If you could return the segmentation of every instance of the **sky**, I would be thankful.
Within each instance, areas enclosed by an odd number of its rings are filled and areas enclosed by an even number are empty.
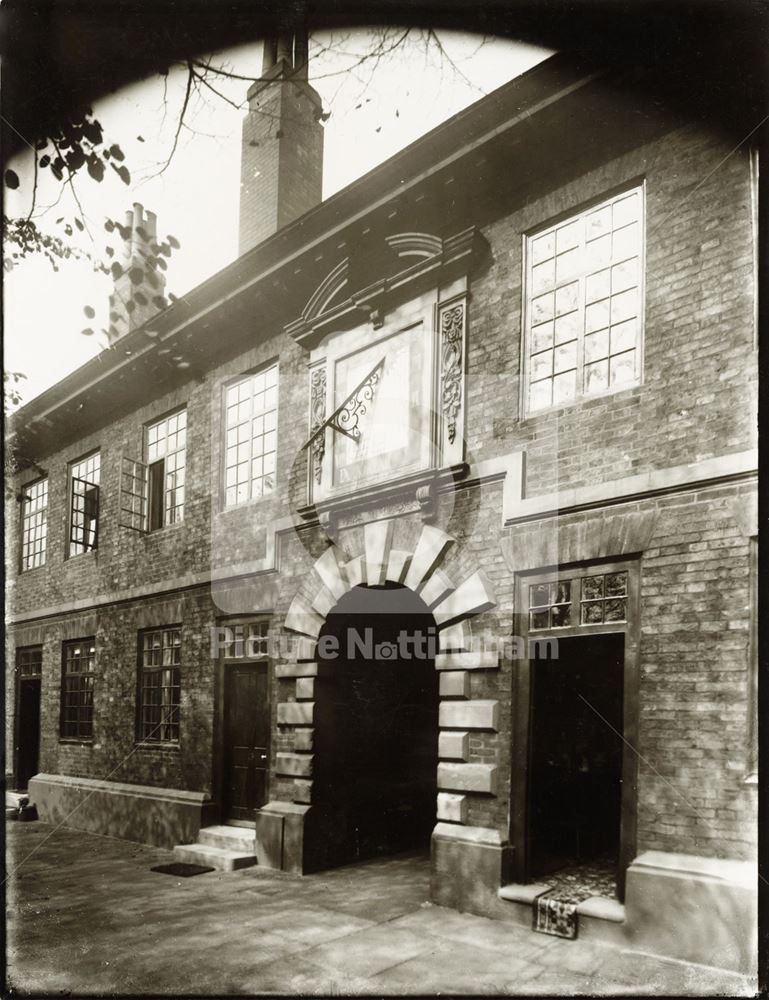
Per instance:
[[[106,140],[120,144],[132,178],[127,186],[110,171],[99,184],[83,173],[73,182],[80,209],[70,188],[41,169],[33,218],[44,231],[64,237],[63,228],[77,216],[85,222],[85,231],[66,238],[69,244],[97,260],[105,260],[105,246],[113,242],[103,228],[106,217],[120,218],[138,201],[158,215],[158,236],[174,235],[181,245],[169,261],[167,289],[179,296],[221,269],[237,257],[241,132],[248,81],[210,77],[221,97],[203,87],[192,95],[173,157],[165,167],[173,146],[186,86],[186,69],[178,65],[167,74],[142,81],[94,104],[94,117],[101,122]],[[377,50],[384,28],[317,34],[310,40],[310,81],[320,94],[326,111],[323,198],[329,197],[446,119],[547,57],[548,50],[505,40],[443,31],[430,41],[424,32],[412,30],[401,44],[392,45],[404,32],[390,28],[381,47],[389,52],[378,59],[360,57]],[[19,385],[24,404],[106,347],[106,338],[98,331],[106,326],[111,279],[96,272],[88,259],[63,263],[55,273],[46,259],[30,255],[4,274],[4,363],[6,371],[21,371],[27,378]],[[27,150],[9,164],[22,179],[18,191],[6,191],[6,215],[26,217],[31,207],[33,155]],[[210,64],[245,77],[259,76],[263,49],[259,43],[211,55]],[[86,319],[85,306],[95,309],[95,319]],[[98,332],[88,338],[80,332],[88,326]]]

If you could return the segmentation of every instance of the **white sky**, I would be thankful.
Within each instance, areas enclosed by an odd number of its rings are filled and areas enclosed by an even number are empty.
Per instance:
[[[181,295],[232,261],[237,253],[241,126],[244,112],[210,93],[192,99],[174,158],[164,173],[157,173],[171,151],[186,83],[186,69],[172,68],[166,80],[155,76],[94,104],[94,115],[104,127],[105,140],[121,145],[133,180],[127,187],[109,169],[102,183],[93,182],[83,169],[74,184],[89,232],[67,241],[102,259],[108,242],[120,250],[102,226],[107,215],[121,219],[136,200],[157,214],[159,236],[174,234],[182,245],[169,262],[167,290]],[[441,31],[439,38],[449,59],[444,59],[434,43],[426,52],[423,38],[413,31],[405,43],[380,61],[356,66],[357,57],[373,47],[370,31],[320,33],[311,39],[310,77],[331,116],[325,125],[324,198],[330,196],[466,106],[550,55],[547,50],[496,39]],[[103,349],[107,341],[98,331],[106,325],[111,279],[95,273],[88,261],[63,263],[56,274],[45,259],[28,257],[5,275],[4,362],[6,370],[23,372],[28,379],[20,385],[25,403]],[[34,218],[45,231],[63,236],[61,218],[67,223],[80,213],[68,188],[41,170]],[[26,152],[9,164],[22,178],[18,191],[6,193],[6,214],[12,218],[29,212],[32,184],[32,156]],[[243,76],[260,75],[261,43],[217,54],[211,61]],[[236,105],[244,106],[247,81],[213,80],[215,86]],[[96,320],[87,320],[82,309],[89,304],[96,310]],[[90,325],[98,332],[94,337],[83,336],[80,331]]]

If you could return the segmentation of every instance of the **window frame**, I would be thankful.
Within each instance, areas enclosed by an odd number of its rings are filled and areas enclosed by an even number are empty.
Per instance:
[[[145,423],[143,429],[143,450],[145,475],[145,497],[144,532],[149,534],[183,523],[187,499],[187,451],[189,424],[189,412],[187,404],[185,403]],[[181,505],[181,513],[172,521],[167,521],[166,490],[167,465],[168,453],[153,461],[149,460],[149,451],[150,447],[149,436],[150,429],[168,423],[166,421],[182,413],[186,414],[184,430],[185,438],[183,447],[175,450],[172,455],[184,454],[184,482],[182,486],[185,495]],[[153,525],[152,508],[152,468],[162,463],[161,523]]]
[[[43,645],[40,643],[15,647],[15,667],[17,679],[40,679],[42,676],[42,667]],[[23,672],[22,670],[24,655],[32,651],[39,652],[40,662],[39,669],[32,672]]]
[[[568,603],[577,613],[577,620],[566,626],[549,625],[541,628],[531,626],[529,619],[531,608],[529,604],[529,590],[525,591],[522,601],[526,607],[526,630],[533,640],[540,638],[558,638],[627,631],[630,620],[628,616],[632,610],[636,596],[634,588],[636,583],[632,578],[632,562],[628,560],[601,563],[597,561],[528,576],[524,581],[526,587],[567,582],[571,583],[571,597]],[[625,595],[613,595],[625,601],[626,619],[597,622],[581,622],[581,604],[611,600],[613,596],[582,600],[582,582],[586,578],[619,574],[624,572],[627,576]],[[545,608],[551,605],[536,606]]]
[[[99,524],[101,509],[100,499],[101,457],[101,448],[95,448],[67,464],[67,516],[65,557],[69,559],[96,552],[99,546]],[[73,505],[75,495],[73,485],[76,480],[87,484],[96,489],[96,513],[93,545],[89,548],[84,548],[83,551],[72,552],[73,541],[72,534],[74,510]],[[86,462],[95,455],[99,455],[99,483],[93,483],[74,475],[74,469]]]
[[[594,399],[604,398],[620,392],[631,390],[643,385],[645,336],[647,193],[645,177],[636,177],[552,217],[546,222],[532,227],[522,233],[521,256],[521,346],[519,368],[519,416],[521,420],[529,420]],[[530,243],[536,238],[570,221],[574,221],[625,195],[629,195],[638,191],[641,201],[639,219],[640,232],[638,294],[638,330],[636,348],[636,372],[633,380],[595,392],[585,393],[579,380],[584,378],[584,319],[586,310],[584,289],[585,275],[579,271],[574,279],[579,282],[579,312],[582,317],[582,331],[577,340],[577,369],[578,387],[574,398],[533,410],[529,404],[530,343],[531,339],[530,320],[532,296],[530,286]]]
[[[62,640],[61,654],[60,718],[59,723],[59,743],[92,744],[94,740],[94,723],[95,719],[94,696],[96,669],[96,643],[95,636],[79,639]],[[88,720],[90,725],[90,732],[87,736],[78,732],[74,735],[65,732],[65,727],[67,723],[65,719],[65,700],[67,693],[66,678],[71,676],[86,677],[90,678],[90,716]],[[76,673],[67,673],[67,649],[77,645],[88,645],[93,647],[93,655],[87,657],[90,663],[89,669],[81,670]],[[81,721],[79,715],[75,724],[79,731]],[[82,695],[83,688],[79,686],[77,690],[78,695]],[[79,703],[76,707],[80,709]]]
[[[531,649],[530,643],[615,632],[624,633],[623,704],[623,741],[630,748],[638,745],[640,709],[639,691],[640,665],[641,559],[631,554],[627,557],[593,558],[515,573],[515,602],[514,629],[523,641],[526,652],[522,659],[513,660],[513,707],[511,741],[512,761],[510,783],[510,839],[515,849],[513,864],[515,880],[522,882],[528,877],[528,830],[532,673],[539,651]],[[613,572],[627,572],[627,621],[529,630],[529,587],[541,583],[558,582]],[[638,757],[629,749],[623,754],[622,773],[622,796],[618,875],[618,891],[623,898],[626,872],[637,851],[638,801]]]
[[[152,626],[139,630],[137,640],[137,669],[135,715],[135,742],[137,746],[151,748],[179,749],[181,744],[181,710],[183,627],[181,623]],[[178,689],[178,703],[171,702],[169,707],[172,713],[176,711],[176,722],[160,720],[153,729],[158,729],[162,726],[175,726],[177,734],[175,738],[162,738],[143,735],[144,691],[150,689],[145,687],[144,680],[146,674],[161,674],[161,703],[158,707],[161,713],[163,709],[162,698],[162,674],[165,669],[177,673],[178,683],[169,685],[171,690]],[[172,644],[170,648],[179,650],[179,663],[146,665],[144,661],[145,647],[145,638],[154,633],[166,634],[170,632],[179,632],[179,642]],[[164,647],[161,637],[161,661]]]
[[[19,572],[24,573],[46,566],[47,556],[48,524],[47,516],[50,496],[50,477],[46,474],[21,486],[21,523],[19,559]],[[25,523],[26,519],[25,506],[28,501],[26,492],[42,483],[46,483],[45,496],[45,505],[42,511],[44,518],[42,524],[45,530],[43,535],[42,558],[40,562],[35,565],[25,566],[25,536],[26,530]]]
[[[220,456],[219,465],[219,511],[223,512],[239,509],[271,499],[277,495],[278,483],[279,430],[280,414],[280,363],[278,357],[274,357],[268,361],[228,379],[221,384],[220,412],[221,430],[219,437]],[[249,498],[231,504],[227,504],[227,486],[226,482],[227,466],[227,393],[232,387],[253,377],[266,372],[272,368],[276,369],[275,428],[275,468],[274,473],[275,485],[271,491],[257,496],[251,496],[251,477],[249,477]],[[254,459],[251,455],[249,462]]]

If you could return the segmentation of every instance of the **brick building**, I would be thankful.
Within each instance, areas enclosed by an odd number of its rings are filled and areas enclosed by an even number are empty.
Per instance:
[[[164,311],[129,328],[113,346],[20,410],[11,426],[19,470],[9,514],[10,598],[7,747],[10,786],[27,787],[44,820],[179,849],[180,856],[306,872],[380,853],[429,844],[435,902],[503,919],[530,921],[532,904],[567,870],[597,871],[605,886],[577,906],[580,929],[712,965],[750,966],[755,910],[756,266],[756,157],[680,111],[644,97],[642,70],[606,73],[557,55],[468,108],[325,202],[319,202],[323,136],[319,98],[303,77],[300,45],[286,40],[266,52],[265,81],[252,87],[244,129],[240,258]]]

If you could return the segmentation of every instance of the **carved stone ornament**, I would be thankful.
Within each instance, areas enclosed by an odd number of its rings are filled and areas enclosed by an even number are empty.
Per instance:
[[[313,370],[311,374],[311,425],[313,431],[319,429],[325,420],[326,408],[326,369],[324,365]],[[321,433],[312,441],[312,458],[315,483],[320,484],[322,477],[322,464],[325,451],[325,433]]]
[[[360,418],[368,412],[368,408],[374,397],[376,387],[380,381],[384,359],[383,359],[359,387],[348,398],[336,417],[336,427],[343,433],[357,441],[361,439],[361,430],[359,424]]]
[[[440,324],[441,330],[442,358],[441,381],[441,408],[447,423],[448,443],[453,443],[456,437],[457,417],[461,405],[462,387],[462,363],[464,316],[465,303],[458,303],[442,311]]]

